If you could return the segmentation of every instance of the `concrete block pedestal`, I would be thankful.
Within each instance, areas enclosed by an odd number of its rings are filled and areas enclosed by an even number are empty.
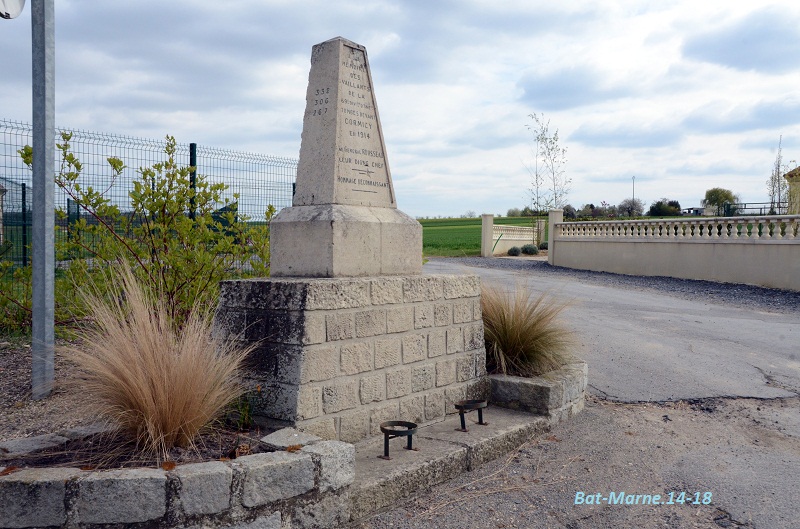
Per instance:
[[[271,221],[271,277],[353,277],[420,274],[422,267],[421,253],[408,250],[422,247],[422,227],[416,220],[395,208],[325,204],[320,205],[296,206],[284,209]]]
[[[258,344],[250,357],[246,381],[255,398],[254,414],[283,422],[322,438],[354,442],[379,433],[379,423],[390,420],[406,420],[426,425],[456,411],[452,403],[467,398],[488,397],[479,277],[470,275],[415,275],[360,278],[279,278],[223,281],[215,331],[227,338]]]

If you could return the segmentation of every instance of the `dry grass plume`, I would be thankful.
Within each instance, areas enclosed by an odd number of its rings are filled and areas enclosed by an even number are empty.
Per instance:
[[[561,323],[559,316],[568,304],[556,301],[547,293],[533,299],[531,292],[520,285],[511,293],[496,287],[483,285],[481,298],[484,326],[484,332],[487,349],[487,368],[492,372],[526,377],[537,376],[561,367],[570,360],[569,350],[574,341],[570,330]]]
[[[193,448],[197,435],[224,411],[227,405],[243,393],[238,383],[240,367],[248,351],[240,350],[211,337],[212,314],[206,307],[196,307],[180,329],[172,321],[165,305],[145,290],[128,268],[113,270],[111,293],[104,295],[97,290],[83,295],[90,310],[90,321],[79,330],[80,346],[68,348],[67,353],[79,367],[78,385],[98,418],[106,419],[135,441],[138,449],[159,459],[168,459],[168,450],[173,447]]]

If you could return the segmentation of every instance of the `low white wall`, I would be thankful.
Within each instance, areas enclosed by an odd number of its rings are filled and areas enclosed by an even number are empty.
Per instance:
[[[488,257],[495,255],[501,255],[507,253],[509,249],[516,246],[520,248],[527,244],[532,244],[537,245],[543,237],[546,223],[545,219],[537,219],[537,228],[522,226],[500,225],[494,225],[492,215],[482,215],[482,224],[481,256]]]
[[[632,275],[661,276],[748,284],[800,291],[800,216],[773,216],[769,217],[743,217],[694,220],[627,221],[583,223],[555,223],[553,238],[550,242],[551,265]]]
[[[506,238],[504,235],[498,242],[496,238],[493,241],[494,248],[493,255],[501,255],[506,254],[511,247],[516,247],[520,248],[527,244],[536,244],[532,238],[520,239]],[[494,241],[496,241],[496,245],[494,245]]]

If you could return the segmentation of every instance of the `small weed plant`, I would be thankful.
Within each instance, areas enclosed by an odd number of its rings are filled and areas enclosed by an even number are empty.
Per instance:
[[[105,419],[135,441],[140,451],[159,460],[169,459],[168,452],[172,447],[192,448],[199,433],[222,415],[229,405],[243,395],[238,382],[242,363],[248,352],[211,338],[211,313],[206,307],[195,306],[179,328],[164,299],[153,295],[127,267],[113,267],[102,289],[94,288],[82,294],[83,300],[90,309],[89,321],[83,323],[78,333],[80,341],[65,351],[78,367],[77,383],[98,417]]]
[[[504,291],[496,287],[483,286],[481,297],[487,354],[487,369],[491,372],[526,377],[537,376],[561,367],[570,360],[569,350],[573,342],[571,331],[560,322],[559,316],[567,305],[555,301],[550,295],[544,294],[536,298],[524,287],[518,286],[513,293]]]

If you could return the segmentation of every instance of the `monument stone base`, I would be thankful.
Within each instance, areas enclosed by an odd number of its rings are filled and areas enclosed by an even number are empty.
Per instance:
[[[354,442],[379,433],[379,423],[390,420],[404,420],[426,425],[456,411],[452,403],[465,399],[487,398],[489,390],[480,300],[480,278],[472,275],[418,275],[362,278],[281,278],[223,281],[214,330],[222,336],[258,344],[249,358],[246,383],[254,399],[254,414],[289,424],[324,438]]]
[[[321,205],[295,206],[284,209],[270,222],[271,254],[271,277],[354,277],[421,274],[422,253],[409,250],[422,248],[422,227],[416,220],[396,208],[325,204]]]

